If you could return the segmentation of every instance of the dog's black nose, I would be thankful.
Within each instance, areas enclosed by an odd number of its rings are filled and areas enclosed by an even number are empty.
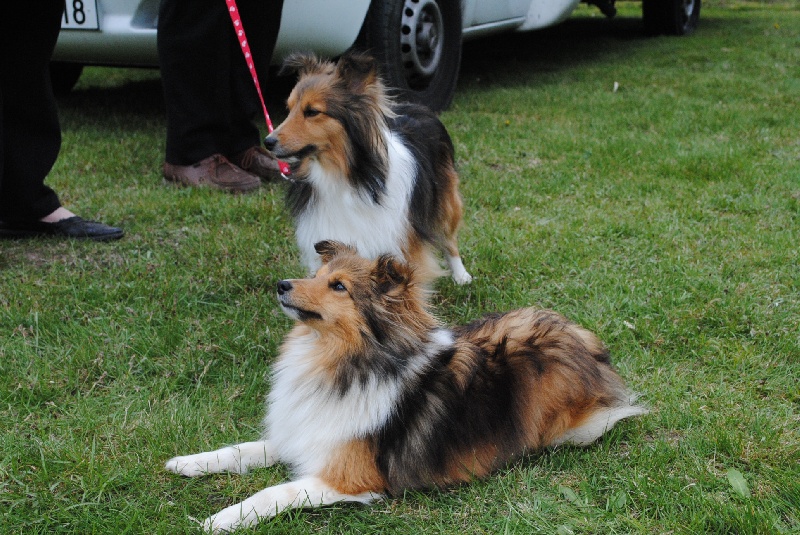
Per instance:
[[[292,291],[293,287],[290,281],[286,280],[282,280],[278,282],[277,287],[277,294],[282,295],[287,292]]]
[[[273,151],[276,146],[278,142],[277,138],[272,136],[266,136],[263,142],[266,149],[270,151]]]

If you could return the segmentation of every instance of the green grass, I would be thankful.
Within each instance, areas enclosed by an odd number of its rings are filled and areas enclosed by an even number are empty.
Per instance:
[[[622,424],[589,449],[562,448],[520,460],[486,481],[454,489],[410,494],[366,507],[352,505],[288,513],[257,528],[257,533],[799,533],[800,529],[800,81],[800,13],[797,2],[717,1],[704,4],[700,30],[689,38],[644,38],[637,3],[621,3],[619,19],[607,21],[586,6],[559,28],[468,43],[456,101],[442,117],[454,137],[467,210],[460,246],[475,283],[463,288],[441,280],[435,308],[451,324],[489,312],[534,304],[554,308],[598,332],[611,349],[619,370],[653,412]],[[0,468],[0,533],[178,533],[192,530],[193,522],[288,476],[282,468],[263,469],[244,477],[213,476],[190,481],[162,471],[164,460],[256,437],[270,364],[291,322],[278,311],[272,290],[277,279],[303,275],[278,183],[248,197],[165,187],[160,176],[165,126],[160,85],[156,71],[89,69],[73,94],[60,102],[65,145],[49,181],[69,208],[82,215],[125,226],[127,237],[112,244],[45,241],[0,243]],[[272,91],[270,109],[280,120],[283,94]]]

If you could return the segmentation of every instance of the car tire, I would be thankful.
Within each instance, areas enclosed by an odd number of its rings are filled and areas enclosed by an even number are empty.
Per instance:
[[[83,69],[83,65],[56,61],[50,63],[50,74],[52,87],[55,94],[61,96],[69,94],[72,90],[81,76]]]
[[[693,32],[698,26],[701,6],[701,0],[642,0],[642,11],[645,30],[652,35],[666,34],[671,35],[687,35]]]
[[[362,46],[375,56],[381,66],[382,77],[392,93],[402,100],[424,104],[436,112],[446,109],[451,102],[457,85],[461,56],[461,33],[462,25],[461,4],[459,0],[374,0],[371,5],[357,46]]]

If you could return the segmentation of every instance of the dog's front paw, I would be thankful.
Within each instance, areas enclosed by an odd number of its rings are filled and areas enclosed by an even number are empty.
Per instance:
[[[465,285],[471,283],[473,279],[471,275],[468,272],[464,271],[458,274],[453,273],[453,279],[456,284],[461,285]]]
[[[166,462],[165,467],[166,470],[188,477],[195,477],[211,473],[215,473],[219,471],[219,458],[215,455],[212,456],[206,453],[175,457]]]
[[[207,518],[203,523],[203,528],[205,532],[215,534],[226,533],[234,531],[241,528],[245,528],[253,525],[257,522],[258,518],[252,510],[250,514],[243,516],[242,503],[230,506]]]
[[[192,455],[175,457],[169,460],[164,467],[168,470],[189,477],[193,477],[206,474],[228,472],[242,474],[246,473],[250,468],[269,466],[276,461],[275,455],[268,441],[257,441],[244,443],[215,450]]]

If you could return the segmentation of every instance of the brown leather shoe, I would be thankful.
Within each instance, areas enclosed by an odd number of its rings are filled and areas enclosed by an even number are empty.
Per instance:
[[[280,172],[277,161],[269,155],[265,149],[259,146],[254,146],[231,157],[230,161],[244,170],[259,176],[265,180],[270,180],[280,178]]]
[[[219,154],[215,154],[193,165],[185,166],[174,165],[164,162],[163,173],[165,180],[185,186],[196,187],[206,186],[223,190],[229,192],[248,192],[259,188],[261,184],[259,177],[238,167]]]

